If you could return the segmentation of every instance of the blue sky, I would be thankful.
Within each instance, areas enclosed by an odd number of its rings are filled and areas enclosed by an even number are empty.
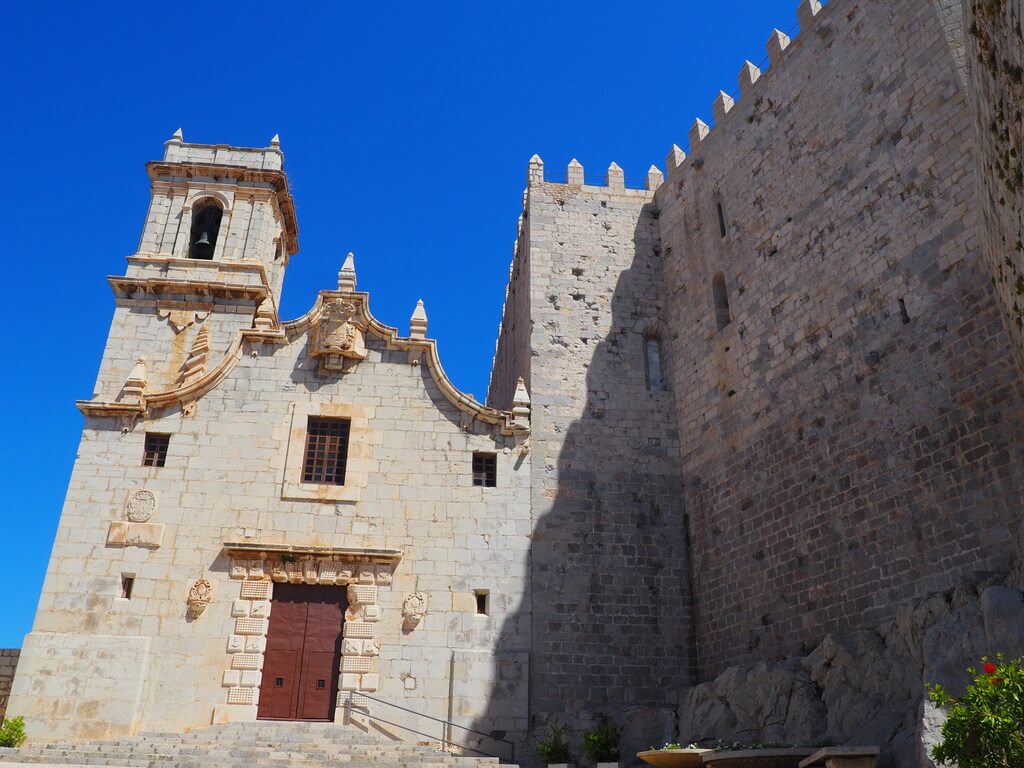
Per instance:
[[[281,314],[290,319],[308,310],[319,288],[332,287],[345,252],[355,251],[360,289],[370,291],[374,315],[405,332],[415,301],[423,297],[444,366],[457,385],[484,398],[529,156],[538,152],[550,172],[561,174],[574,155],[596,181],[615,160],[630,179],[642,179],[652,162],[661,167],[673,141],[685,147],[688,128],[697,115],[711,123],[711,104],[719,88],[734,93],[742,60],[763,61],[769,31],[794,27],[798,0],[739,0],[735,2],[521,2],[512,3],[217,2],[200,4],[112,3],[13,3],[5,10],[5,43],[0,48],[4,107],[0,112],[0,224],[7,244],[3,462],[9,473],[2,518],[9,543],[7,597],[0,625],[0,647],[18,647],[31,624],[83,421],[73,402],[91,394],[113,307],[107,275],[120,274],[137,244],[149,197],[144,162],[161,157],[164,141],[181,125],[186,141],[263,146],[279,132],[299,217],[300,250],[288,267]]]

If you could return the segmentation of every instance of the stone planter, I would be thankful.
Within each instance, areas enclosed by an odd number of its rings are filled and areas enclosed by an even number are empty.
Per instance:
[[[703,764],[709,768],[799,768],[800,763],[814,753],[817,749],[810,747],[805,748],[785,748],[751,749],[716,752],[708,752],[702,756]]]
[[[619,762],[599,762],[596,764],[596,768],[619,768]]]
[[[558,764],[548,764],[548,768],[575,768],[574,764],[568,763],[562,763]]]
[[[712,750],[697,748],[651,750],[637,753],[637,757],[645,762],[658,768],[702,768],[702,756]]]

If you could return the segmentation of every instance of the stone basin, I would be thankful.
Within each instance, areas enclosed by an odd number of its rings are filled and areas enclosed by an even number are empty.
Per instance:
[[[703,764],[709,768],[799,768],[800,762],[814,753],[817,749],[810,747],[804,748],[778,748],[737,750],[707,753],[702,756]]]
[[[658,768],[702,768],[702,755],[712,750],[697,748],[684,748],[682,749],[673,749],[653,750],[638,752],[636,756],[645,762]]]

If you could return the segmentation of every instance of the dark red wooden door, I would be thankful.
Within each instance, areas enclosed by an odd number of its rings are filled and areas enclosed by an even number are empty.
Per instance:
[[[258,715],[260,719],[304,720],[333,720],[341,655],[342,629],[346,607],[346,595],[343,587],[284,584],[275,584],[259,700]]]

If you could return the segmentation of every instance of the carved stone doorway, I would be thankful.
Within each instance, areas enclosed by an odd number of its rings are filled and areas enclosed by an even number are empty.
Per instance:
[[[275,585],[271,608],[257,717],[261,719],[333,721],[338,691],[338,671],[341,665],[343,625],[348,602],[345,588],[339,587],[284,583]]]

